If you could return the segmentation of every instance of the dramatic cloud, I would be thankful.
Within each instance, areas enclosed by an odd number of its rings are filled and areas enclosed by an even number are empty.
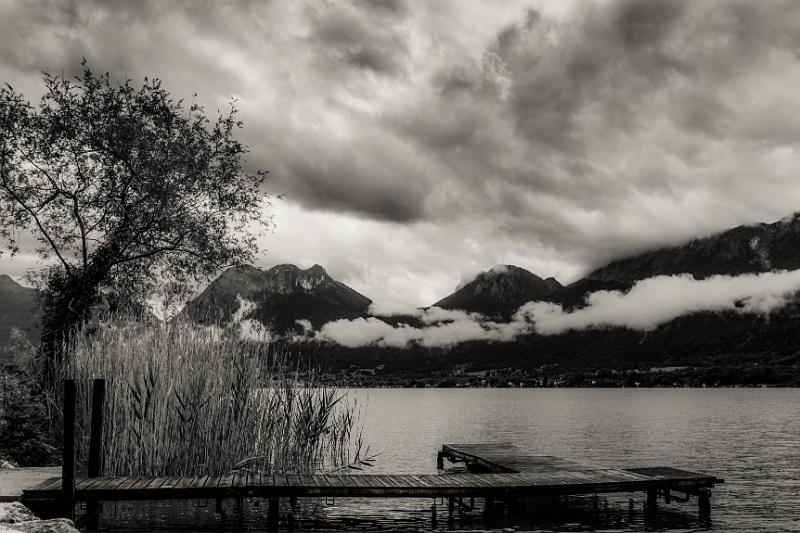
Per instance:
[[[196,99],[213,112],[235,97],[245,125],[244,140],[252,149],[248,165],[270,170],[269,191],[286,194],[287,202],[275,210],[279,229],[261,240],[270,251],[261,266],[285,261],[319,263],[388,310],[429,305],[476,272],[498,263],[512,263],[568,283],[587,270],[621,254],[680,241],[743,223],[775,220],[797,209],[800,193],[797,182],[800,100],[800,4],[790,1],[711,0],[702,2],[647,0],[560,2],[521,0],[502,2],[363,0],[275,2],[17,1],[0,3],[0,79],[35,99],[41,91],[40,70],[75,74],[84,56],[92,67],[120,77],[158,76],[176,96]],[[23,263],[0,262],[1,269],[19,273],[30,265],[28,255]]]
[[[524,334],[554,335],[573,330],[619,327],[645,331],[654,329],[674,319],[691,313],[733,311],[740,313],[768,314],[784,306],[800,289],[800,270],[736,276],[716,276],[698,281],[689,275],[659,276],[637,282],[628,292],[612,291],[598,291],[588,295],[585,307],[566,313],[560,305],[546,302],[530,302],[522,306],[507,324],[488,321],[481,315],[432,307],[415,313],[425,326],[420,328],[403,324],[393,326],[375,317],[333,321],[324,325],[314,339],[321,341],[330,341],[349,347],[372,345],[404,347],[414,343],[431,347],[449,346],[466,341],[511,341]]]

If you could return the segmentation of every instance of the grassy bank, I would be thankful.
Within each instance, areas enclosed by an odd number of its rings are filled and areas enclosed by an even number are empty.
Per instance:
[[[119,318],[101,321],[93,331],[76,337],[68,365],[61,370],[63,376],[77,380],[79,401],[77,424],[79,462],[85,461],[89,441],[91,385],[92,378],[107,379],[103,451],[104,475],[179,476],[201,474],[220,474],[241,468],[262,471],[305,471],[337,468],[361,458],[359,406],[332,388],[317,385],[309,372],[301,382],[295,369],[287,366],[285,354],[273,351],[268,345],[244,342],[216,328],[202,328],[185,323],[157,324]]]

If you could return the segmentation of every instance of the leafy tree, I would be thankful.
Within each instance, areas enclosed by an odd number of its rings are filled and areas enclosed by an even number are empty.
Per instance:
[[[233,137],[242,126],[233,101],[228,111],[211,120],[200,106],[173,99],[157,79],[146,79],[139,88],[129,79],[118,84],[107,75],[96,75],[84,64],[82,75],[72,78],[43,74],[45,93],[36,107],[8,85],[0,90],[0,235],[12,255],[20,251],[19,237],[29,232],[38,240],[37,254],[49,265],[39,276],[45,290],[42,349],[50,365],[58,363],[71,330],[81,327],[104,292],[138,298],[160,285],[180,291],[230,265],[251,261],[258,251],[254,233],[271,220],[264,212],[269,203],[261,188],[264,172],[248,173],[243,170],[243,157],[248,149]]]

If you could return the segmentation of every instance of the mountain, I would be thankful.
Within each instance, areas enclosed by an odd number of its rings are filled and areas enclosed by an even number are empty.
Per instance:
[[[289,329],[298,329],[297,320],[309,320],[315,329],[332,320],[365,316],[371,300],[329,276],[322,266],[315,265],[305,271],[292,264],[282,264],[265,271],[249,265],[233,267],[225,271],[198,296],[186,304],[184,314],[191,320],[207,324],[224,324],[233,320],[251,318],[270,326],[274,331],[283,332]]]
[[[681,245],[663,248],[616,260],[590,273],[585,279],[603,282],[629,283],[654,276],[688,273],[699,279],[718,274],[736,275],[784,269],[790,270],[800,269],[800,212],[771,224],[760,224],[737,227],[708,237],[695,239]]]
[[[448,296],[435,303],[434,306],[446,309],[455,309],[480,313],[487,316],[499,316],[507,320],[524,303],[534,300],[551,300],[554,295],[564,287],[552,277],[544,279],[524,269],[511,265],[501,265],[481,273],[474,279]]]
[[[15,281],[8,275],[0,274],[0,363],[8,361],[13,358],[14,345],[26,341],[33,343],[38,342],[41,330],[39,313],[37,305],[38,290],[32,288],[24,287]]]

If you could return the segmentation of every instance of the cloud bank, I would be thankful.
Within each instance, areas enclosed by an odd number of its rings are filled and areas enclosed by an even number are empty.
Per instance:
[[[689,275],[659,276],[637,282],[627,293],[616,291],[596,291],[587,297],[585,307],[567,313],[558,305],[541,302],[531,302],[520,308],[519,313],[534,320],[536,332],[543,335],[559,334],[569,330],[608,327],[620,327],[648,331],[681,316],[698,312],[711,312],[734,311],[741,313],[767,314],[784,306],[800,288],[800,270],[733,276],[714,276],[699,281]]]
[[[430,347],[450,346],[467,341],[487,341],[508,342],[526,334],[555,335],[574,330],[621,327],[647,332],[681,316],[699,312],[719,312],[728,311],[766,315],[785,306],[800,289],[800,270],[733,276],[714,276],[699,281],[690,275],[658,276],[637,282],[629,291],[597,291],[588,295],[584,307],[567,312],[560,305],[548,302],[529,302],[521,307],[508,324],[489,321],[479,314],[445,310],[434,307],[416,313],[424,327],[414,327],[407,324],[391,325],[375,317],[333,321],[324,325],[314,338],[319,341],[334,342],[347,347],[372,345],[402,347],[414,344]]]
[[[425,327],[415,327],[405,324],[393,326],[375,317],[361,318],[350,320],[344,319],[326,323],[315,336],[315,340],[333,342],[350,348],[374,344],[382,346],[403,348],[413,343],[428,347],[450,346],[461,342],[483,340],[508,341],[512,340],[521,333],[520,327],[526,327],[524,320],[510,323],[498,323],[485,321],[481,315],[464,313],[460,311],[450,311],[432,307],[419,314]]]

